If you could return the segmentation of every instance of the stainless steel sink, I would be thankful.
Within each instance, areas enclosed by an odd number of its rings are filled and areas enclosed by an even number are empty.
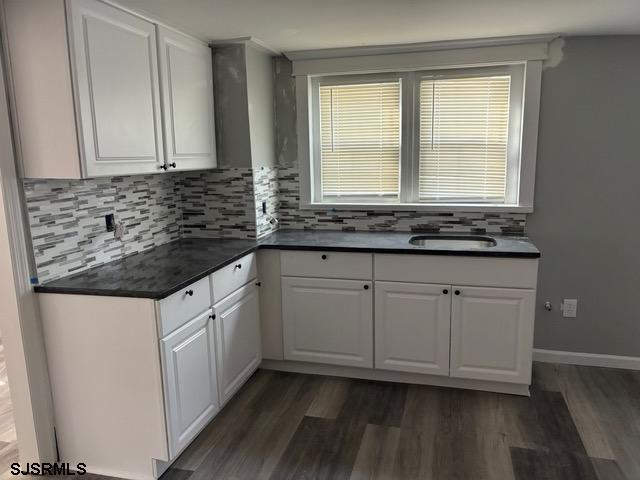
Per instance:
[[[409,241],[410,244],[423,247],[444,248],[460,249],[469,248],[473,249],[486,248],[490,248],[496,246],[496,240],[490,237],[484,236],[450,235],[422,235],[412,237]]]

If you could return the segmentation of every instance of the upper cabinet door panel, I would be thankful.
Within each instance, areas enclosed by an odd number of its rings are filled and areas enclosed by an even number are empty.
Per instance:
[[[113,175],[158,172],[163,159],[160,101],[155,28],[153,24],[95,0],[70,0],[72,50],[75,69],[86,176]]]
[[[212,67],[211,51],[208,46],[198,41],[163,27],[158,27],[159,56],[162,86],[167,163],[173,168],[180,170],[214,168],[216,163]]]

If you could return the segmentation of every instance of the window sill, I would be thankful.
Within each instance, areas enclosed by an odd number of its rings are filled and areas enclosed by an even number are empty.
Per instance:
[[[533,206],[525,205],[481,204],[440,204],[404,203],[400,204],[396,203],[301,203],[299,207],[303,210],[331,210],[342,211],[346,210],[367,211],[405,211],[428,212],[455,212],[478,213],[533,213]]]

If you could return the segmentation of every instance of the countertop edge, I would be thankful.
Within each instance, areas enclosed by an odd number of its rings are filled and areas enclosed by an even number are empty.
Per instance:
[[[375,247],[363,247],[355,246],[351,247],[339,246],[327,246],[291,245],[274,245],[265,244],[259,245],[257,249],[286,250],[331,251],[359,252],[370,253],[380,253],[422,255],[464,256],[467,257],[493,257],[535,259],[541,258],[540,252],[517,252],[495,251],[449,250],[442,249],[440,250],[416,249]]]
[[[248,254],[263,249],[271,250],[314,251],[332,251],[355,252],[387,254],[432,255],[474,257],[507,258],[518,258],[536,260],[541,257],[540,252],[475,251],[455,250],[437,250],[352,246],[341,246],[295,245],[261,244],[259,238],[256,245],[247,248],[231,256],[218,264],[211,266],[166,290],[159,291],[111,290],[103,289],[48,286],[44,284],[34,286],[34,292],[39,293],[104,296],[151,299],[157,301],[168,297],[177,291],[225,267],[231,263]]]

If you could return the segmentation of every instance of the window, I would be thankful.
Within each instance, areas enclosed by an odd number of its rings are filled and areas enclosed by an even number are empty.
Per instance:
[[[322,199],[373,199],[398,198],[399,192],[400,152],[400,81],[396,80],[388,82],[333,84],[319,86],[320,149],[319,154],[321,194]]]
[[[491,67],[472,67],[382,74],[312,77],[308,84],[310,91],[309,118],[311,135],[310,204],[345,205],[421,206],[498,207],[519,207],[525,63]]]
[[[419,200],[437,202],[473,202],[506,203],[511,75],[484,75],[482,76],[439,77],[422,79],[419,85],[420,124],[419,135]]]

